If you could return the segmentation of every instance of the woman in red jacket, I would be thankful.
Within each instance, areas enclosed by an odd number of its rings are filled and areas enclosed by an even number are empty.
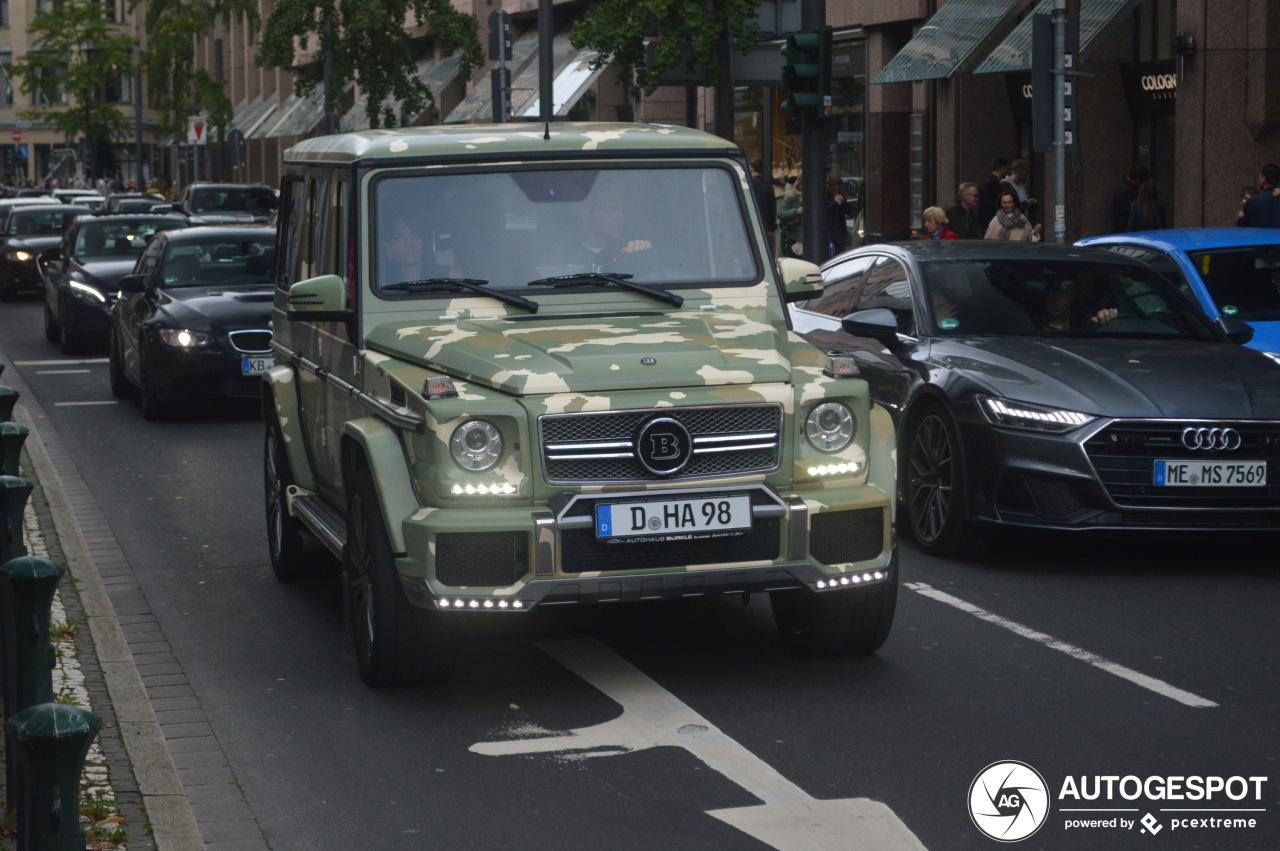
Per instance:
[[[924,210],[922,216],[924,228],[928,239],[958,239],[957,235],[947,227],[949,221],[941,207],[933,206]]]

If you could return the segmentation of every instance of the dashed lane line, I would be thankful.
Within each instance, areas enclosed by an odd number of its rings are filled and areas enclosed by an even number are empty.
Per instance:
[[[1001,627],[1021,636],[1091,665],[1165,697],[1194,708],[1214,708],[1218,704],[1160,680],[1106,659],[1095,654],[1013,621],[1002,617],[924,583],[904,583],[904,586],[934,600],[944,603],[987,622]]]

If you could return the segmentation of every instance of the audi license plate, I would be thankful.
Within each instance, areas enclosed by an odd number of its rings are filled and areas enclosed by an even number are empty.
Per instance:
[[[1267,463],[1263,461],[1191,461],[1157,460],[1154,465],[1154,485],[1160,486],[1229,487],[1260,487],[1267,485]]]
[[[265,355],[267,356],[247,357],[241,358],[242,375],[250,376],[261,375],[268,369],[274,366],[274,355]]]
[[[597,504],[596,509],[596,534],[599,539],[638,537],[673,536],[709,537],[718,533],[737,532],[750,529],[752,524],[750,499],[745,494],[726,497],[681,499],[657,501]]]

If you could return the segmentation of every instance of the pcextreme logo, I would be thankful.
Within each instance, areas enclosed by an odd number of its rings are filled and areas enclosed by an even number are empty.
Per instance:
[[[1256,830],[1265,816],[1264,789],[1268,776],[1169,775],[1165,776],[1107,775],[1069,775],[1064,778],[1056,796],[1062,831],[1119,830],[1154,837],[1169,828],[1169,835],[1190,831],[1235,832]],[[984,835],[999,842],[1012,843],[1031,837],[1049,820],[1052,798],[1043,776],[1028,764],[1007,759],[985,767],[970,785],[968,803],[972,821]]]

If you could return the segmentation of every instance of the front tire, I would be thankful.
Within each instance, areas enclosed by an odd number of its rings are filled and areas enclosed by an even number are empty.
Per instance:
[[[902,480],[905,484],[905,511],[911,535],[923,551],[933,556],[961,556],[980,552],[990,544],[990,535],[969,523],[965,516],[968,486],[957,430],[950,416],[940,410],[930,408],[908,430]]]
[[[344,567],[348,581],[347,598],[355,651],[360,674],[366,684],[375,687],[442,681],[450,676],[456,660],[458,635],[445,614],[411,606],[400,584],[373,479],[367,466],[359,466],[351,477],[348,498],[348,537],[344,555]]]
[[[110,389],[113,396],[118,397],[124,396],[130,392],[132,387],[125,376],[123,370],[117,337],[112,330],[109,341],[109,375]]]
[[[895,565],[891,577],[874,584],[857,588],[818,593],[802,590],[776,591],[769,593],[776,625],[787,649],[797,655],[815,657],[834,657],[872,654],[884,645],[893,623],[898,591],[898,571]]]
[[[44,332],[46,340],[51,343],[57,343],[60,339],[60,331],[59,324],[55,321],[47,299],[47,297],[44,304]]]
[[[294,483],[281,429],[273,416],[266,428],[264,455],[265,504],[269,550],[273,571],[278,580],[287,582],[303,578],[310,574],[311,561],[305,547],[301,522],[287,511],[286,492]]]
[[[163,397],[156,385],[149,366],[145,348],[139,347],[139,394],[141,413],[145,420],[153,422],[160,421],[167,417],[171,407],[169,401]]]

